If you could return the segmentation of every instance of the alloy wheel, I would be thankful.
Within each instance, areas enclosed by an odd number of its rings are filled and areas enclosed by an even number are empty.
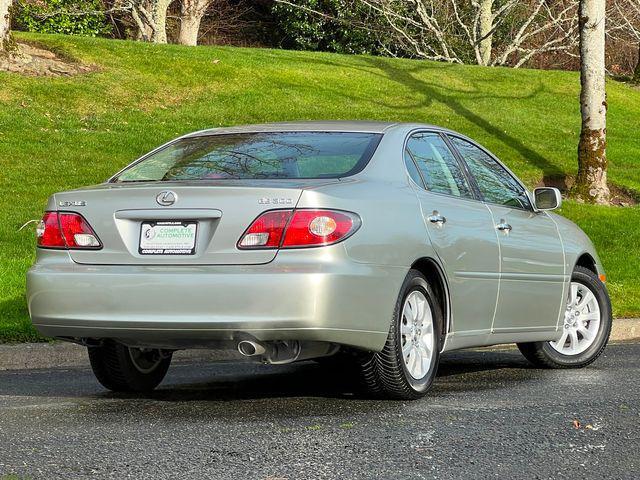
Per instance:
[[[403,361],[408,372],[416,381],[425,377],[429,371],[431,365],[435,347],[435,339],[432,314],[430,306],[425,295],[420,290],[413,290],[406,298],[404,302],[401,321],[402,351]]]
[[[601,314],[599,305],[596,297],[592,291],[585,285],[575,281],[571,283],[568,301],[564,315],[564,319],[562,331],[558,340],[553,342],[549,342],[552,348],[563,355],[577,355],[588,349],[594,342],[597,336],[601,322]]]
[[[152,372],[155,370],[165,357],[159,349],[137,348],[129,347],[128,349],[131,361],[133,365],[140,373],[147,374]]]

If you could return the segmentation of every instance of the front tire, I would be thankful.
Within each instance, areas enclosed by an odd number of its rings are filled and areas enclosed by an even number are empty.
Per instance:
[[[368,355],[361,360],[361,370],[365,384],[369,392],[377,397],[407,400],[420,398],[426,394],[435,378],[439,362],[440,336],[442,321],[442,311],[431,288],[422,274],[415,270],[410,270],[401,288],[395,307],[389,335],[382,351]]]
[[[521,343],[517,345],[522,354],[532,363],[537,366],[547,368],[579,368],[588,365],[596,360],[604,350],[608,341],[612,326],[612,316],[610,300],[605,286],[594,272],[577,265],[572,275],[571,284],[562,327],[562,332],[556,341]]]
[[[98,381],[106,388],[115,392],[150,392],[160,384],[166,375],[172,359],[172,352],[156,349],[145,349],[129,347],[112,340],[105,340],[101,346],[87,348],[91,367]]]

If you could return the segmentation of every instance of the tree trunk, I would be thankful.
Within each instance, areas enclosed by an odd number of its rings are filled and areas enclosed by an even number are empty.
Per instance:
[[[181,23],[178,41],[178,43],[182,45],[195,46],[197,45],[199,29],[202,17],[194,16],[181,16]]]
[[[153,34],[153,29],[151,24],[141,15],[139,11],[134,8],[132,11],[137,28],[136,33],[136,40],[141,41],[147,42],[152,40]],[[139,3],[139,9],[142,10],[143,9],[147,12],[152,12],[150,0],[145,0]]]
[[[640,84],[640,44],[639,42],[638,49],[638,58],[635,69],[634,68],[633,81],[635,83]]]
[[[606,132],[606,113],[607,107],[605,85],[605,14],[606,0],[581,0],[579,8],[581,72],[581,92],[580,96],[582,123],[578,151],[578,174],[574,188],[576,196],[586,202],[604,204],[608,203],[610,193],[607,185]]]
[[[169,6],[173,0],[152,0],[151,13],[154,25],[153,24],[152,42],[156,43],[167,44],[166,23],[167,11]]]
[[[479,37],[479,55],[480,65],[489,65],[491,61],[492,47],[492,36],[491,31],[493,27],[493,14],[492,12],[494,0],[481,0],[479,3],[479,29],[478,33]]]
[[[152,28],[148,25],[144,25],[143,27],[139,27],[136,31],[136,34],[135,39],[138,41],[144,41],[144,42],[148,41],[152,38],[153,32]]]
[[[200,27],[201,21],[212,0],[182,0],[181,11],[181,23],[178,44],[194,46],[197,45],[198,35]]]
[[[10,17],[9,10],[12,0],[0,0],[0,53],[10,53],[13,48],[13,43],[10,36]]]

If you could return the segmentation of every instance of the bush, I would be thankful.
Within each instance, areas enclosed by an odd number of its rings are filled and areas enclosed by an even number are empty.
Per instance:
[[[14,17],[14,21],[18,29],[41,33],[55,33],[73,35],[95,36],[107,34],[112,30],[107,21],[102,2],[98,0],[37,0],[33,1],[19,1]]]
[[[275,3],[272,8],[272,12],[280,38],[281,45],[286,48],[305,50],[315,50],[354,54],[378,54],[383,53],[382,47],[384,39],[379,36],[382,29],[375,28],[382,25],[384,20],[375,12],[357,2],[346,0],[298,0],[295,6],[285,4]]]

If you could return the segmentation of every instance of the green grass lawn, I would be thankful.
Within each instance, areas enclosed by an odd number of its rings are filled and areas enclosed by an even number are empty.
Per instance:
[[[0,72],[0,210],[3,216],[0,225],[0,341],[34,340],[38,338],[29,322],[24,297],[25,273],[33,259],[34,241],[33,227],[18,231],[23,222],[40,217],[47,197],[56,191],[100,182],[141,154],[178,135],[198,129],[233,124],[306,119],[373,119],[435,123],[463,132],[489,147],[532,187],[544,177],[570,175],[576,172],[576,148],[580,124],[578,74],[571,72],[456,66],[433,62],[260,49],[167,46],[89,38],[17,34],[19,40],[38,41],[61,53],[96,66],[96,72],[70,78],[28,78]],[[640,315],[640,267],[637,262],[640,243],[640,208],[596,207],[567,202],[561,213],[576,221],[592,238],[605,264],[616,316]],[[622,187],[640,193],[640,143],[638,135],[640,112],[640,91],[614,81],[608,84],[610,181]]]

